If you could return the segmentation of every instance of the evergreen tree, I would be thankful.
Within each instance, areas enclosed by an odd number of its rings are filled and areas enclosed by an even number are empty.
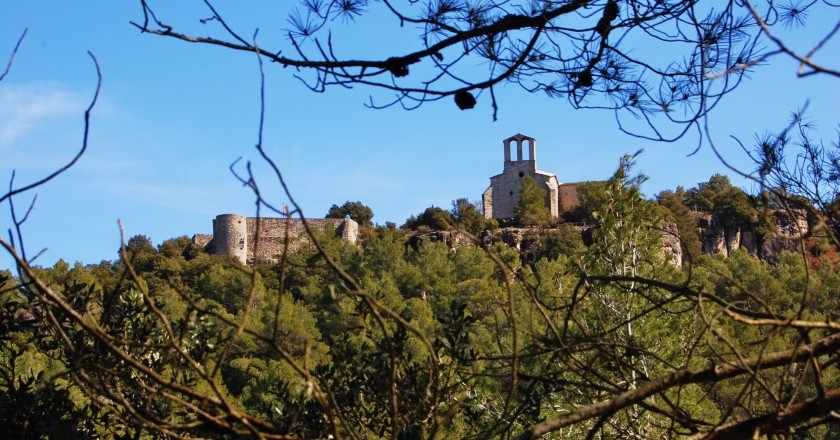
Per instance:
[[[589,353],[592,368],[598,370],[597,374],[583,376],[596,389],[617,384],[632,390],[649,378],[665,374],[674,363],[688,362],[679,347],[694,343],[692,337],[702,334],[701,323],[692,322],[686,311],[694,307],[687,302],[678,307],[657,305],[666,293],[648,285],[640,284],[637,279],[654,279],[674,282],[680,275],[667,262],[661,248],[660,232],[662,219],[655,204],[643,199],[639,187],[646,177],[630,174],[635,156],[624,156],[614,176],[604,184],[603,201],[590,207],[594,218],[599,224],[594,237],[594,243],[585,250],[581,265],[589,278],[587,290],[593,301],[578,311],[584,338],[599,340],[604,346]],[[624,408],[611,416],[609,422],[595,428],[606,438],[628,437],[653,438],[663,435],[668,418],[643,407]],[[676,393],[681,406],[698,417],[714,414],[713,408],[703,406],[704,395],[698,387]],[[663,346],[658,342],[666,337],[670,344]],[[586,394],[597,402],[598,393]],[[675,395],[665,395],[666,400]]]
[[[702,244],[697,229],[697,222],[692,215],[688,207],[683,203],[684,193],[682,187],[678,187],[676,193],[671,191],[663,191],[656,196],[657,202],[668,210],[669,221],[673,221],[676,225],[684,258],[687,262],[692,262],[701,256],[702,250]]]
[[[712,213],[720,216],[725,222],[742,226],[755,224],[757,212],[751,198],[742,190],[732,185],[728,177],[720,174],[714,174],[707,182],[701,183],[696,187],[685,192],[684,204],[692,209]]]
[[[524,176],[521,180],[521,185],[519,191],[519,200],[517,204],[514,208],[515,221],[519,224],[525,226],[547,226],[552,220],[551,213],[547,205],[548,195],[548,191],[544,188],[540,187],[534,179],[530,176]]]
[[[427,208],[418,216],[413,215],[400,227],[406,229],[424,231],[447,231],[453,228],[456,223],[451,213],[439,207],[432,206]]]
[[[340,206],[333,204],[324,218],[344,218],[349,215],[349,217],[357,222],[361,225],[371,225],[374,214],[371,208],[358,201],[355,202],[347,201]]]
[[[476,236],[485,230],[498,228],[498,226],[494,219],[486,219],[479,209],[477,203],[471,202],[465,198],[460,198],[453,201],[450,213],[453,219],[458,226],[473,235]]]
[[[576,185],[576,190],[579,200],[579,204],[571,210],[563,213],[562,216],[565,221],[575,223],[593,223],[595,220],[592,214],[596,210],[606,202],[606,182],[598,181],[590,181],[586,182],[581,182]]]

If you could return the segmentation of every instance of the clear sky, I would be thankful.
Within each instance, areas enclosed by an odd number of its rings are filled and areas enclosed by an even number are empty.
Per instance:
[[[142,34],[128,22],[142,20],[139,2],[100,0],[78,2],[5,0],[0,3],[0,60],[4,63],[24,28],[29,29],[9,76],[0,85],[0,179],[5,187],[14,169],[18,186],[36,180],[72,157],[80,145],[83,112],[93,93],[96,75],[86,51],[94,52],[101,65],[103,82],[100,100],[92,114],[89,150],[74,168],[38,190],[37,204],[23,230],[29,255],[47,249],[35,262],[48,267],[60,258],[87,264],[116,258],[120,238],[117,220],[122,219],[127,235],[146,234],[156,245],[167,238],[212,232],[212,220],[218,213],[254,214],[254,197],[233,178],[227,167],[238,158],[257,161],[258,72],[254,56]],[[681,185],[690,188],[716,172],[728,174],[706,144],[692,157],[696,137],[665,145],[621,135],[610,111],[574,111],[566,101],[508,86],[497,90],[500,109],[495,123],[488,99],[480,99],[475,110],[461,111],[448,99],[410,111],[395,108],[372,110],[364,107],[371,89],[329,89],[326,94],[313,94],[292,77],[292,70],[268,64],[265,148],[277,161],[307,217],[323,217],[330,205],[359,200],[374,209],[374,223],[398,223],[432,205],[449,208],[452,200],[463,196],[478,201],[492,176],[502,171],[502,140],[518,132],[537,138],[538,168],[555,173],[561,182],[604,179],[613,172],[621,155],[645,148],[636,168],[651,178],[643,188],[648,196]],[[729,161],[748,169],[748,161],[730,135],[749,142],[755,133],[778,130],[788,122],[790,112],[809,102],[809,113],[826,141],[836,136],[840,80],[822,77],[796,79],[796,63],[776,57],[717,108],[711,121],[712,136]],[[265,10],[278,2],[246,2],[242,9],[285,27],[283,12]],[[811,26],[798,31],[797,38],[814,40],[813,30],[836,24],[838,17],[813,16]],[[200,1],[183,1],[170,12],[198,18],[207,16]],[[257,171],[265,190],[277,205],[285,202],[270,174]],[[383,52],[362,37],[350,49],[375,56]],[[5,239],[11,225],[6,204],[0,207],[0,225]],[[834,62],[840,50],[836,42],[824,50]],[[18,211],[24,211],[32,195],[16,199]],[[254,26],[241,21],[243,34],[251,35]],[[11,267],[11,259],[1,255],[0,269]],[[362,35],[371,28],[362,22],[356,25]]]

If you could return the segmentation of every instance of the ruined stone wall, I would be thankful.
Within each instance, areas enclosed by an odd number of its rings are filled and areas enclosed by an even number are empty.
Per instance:
[[[272,262],[277,261],[279,255],[283,252],[286,238],[288,235],[289,250],[293,251],[310,242],[301,219],[287,218],[248,218],[247,226],[248,237],[253,239],[249,241],[247,260],[250,263],[254,261]],[[324,230],[327,225],[331,225],[335,229],[345,221],[342,219],[307,219],[307,222],[313,230]],[[257,242],[257,226],[259,226],[259,242]]]
[[[209,245],[213,238],[213,234],[195,234],[192,239],[193,243],[203,248],[205,248]]]
[[[240,215],[226,214],[215,217],[214,223],[214,232],[212,236],[205,234],[196,234],[193,238],[194,243],[202,245],[213,254],[234,256],[244,264],[252,264],[256,261],[269,263],[276,262],[285,247],[286,237],[288,237],[288,248],[291,252],[310,243],[303,221],[298,218],[247,218]],[[332,230],[347,242],[356,244],[358,235],[358,223],[351,219],[320,219],[305,219],[311,229],[318,231]]]
[[[542,180],[542,186],[547,189],[547,200],[546,202],[550,213],[553,218],[558,218],[560,213],[559,208],[559,183],[555,175],[538,171],[537,170],[535,178],[539,185]]]

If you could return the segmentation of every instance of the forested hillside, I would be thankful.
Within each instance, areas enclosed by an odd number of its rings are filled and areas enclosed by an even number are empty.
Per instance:
[[[661,248],[662,223],[675,223],[688,238],[684,201],[718,197],[710,209],[730,209],[726,198],[708,188],[659,194],[658,202],[643,199],[627,157],[614,176],[590,195],[579,214],[598,224],[588,245],[564,235],[549,236],[541,252],[526,258],[504,244],[450,247],[427,241],[408,245],[413,232],[393,225],[372,227],[360,247],[344,243],[329,233],[315,235],[317,245],[283,255],[279,264],[247,268],[232,258],[209,255],[185,237],[168,240],[156,247],[143,235],[129,239],[117,260],[93,265],[58,263],[48,268],[22,268],[21,277],[0,273],[3,312],[0,364],[0,429],[4,438],[226,438],[232,435],[266,438],[535,438],[550,432],[556,438],[739,438],[756,431],[784,436],[798,432],[805,438],[840,438],[835,409],[840,398],[838,315],[840,308],[840,261],[828,230],[813,235],[798,252],[783,251],[773,266],[737,249],[728,256],[698,254],[695,238],[682,240],[689,260],[679,269]],[[452,213],[414,217],[406,225],[419,227],[428,216],[449,225],[478,222],[461,200],[456,202]],[[759,213],[748,203],[731,207],[758,223]]]
[[[9,49],[0,48],[0,171],[8,188],[0,191],[0,245],[11,270],[0,270],[0,439],[190,439],[194,438],[319,439],[840,439],[840,146],[834,104],[839,4],[827,1],[682,1],[308,0],[277,2],[173,2],[140,0],[126,16],[123,2],[12,2],[0,14]],[[509,127],[542,126],[563,148],[555,157],[570,169],[600,169],[608,147],[670,142],[667,152],[696,157],[689,165],[658,149],[670,173],[697,167],[703,155],[750,187],[749,194],[719,174],[698,185],[643,197],[633,155],[624,157],[610,180],[577,184],[581,205],[558,221],[542,186],[523,173],[513,217],[488,221],[469,199],[456,199],[451,210],[433,206],[398,225],[374,225],[372,209],[357,201],[332,206],[326,216],[358,218],[362,242],[353,246],[308,225],[292,181],[310,197],[345,189],[341,198],[388,193],[393,201],[406,199],[404,188],[446,187],[487,153],[483,147],[500,129],[478,122],[475,113]],[[298,217],[310,240],[291,252],[287,233],[274,265],[244,265],[232,257],[211,255],[184,236],[155,244],[144,235],[115,239],[113,261],[38,266],[44,245],[30,238],[49,235],[66,222],[75,235],[94,213],[152,210],[147,218],[173,223],[185,204],[205,214],[208,199],[229,201],[214,170],[226,168],[248,193],[249,215]],[[485,238],[502,226],[524,230],[517,245]],[[791,121],[775,133],[751,134],[773,128],[778,105],[792,111]],[[419,110],[398,118],[388,109],[367,120],[357,109],[368,108]],[[85,50],[91,59],[90,71],[74,69]],[[811,111],[834,131],[816,130]],[[62,190],[39,199],[35,193],[50,186]],[[593,109],[583,120],[565,111]],[[56,211],[39,210],[58,201],[68,202]],[[69,131],[67,113],[82,117]],[[537,173],[534,143],[527,158]],[[248,232],[232,241],[244,250]],[[562,105],[541,105],[537,95]],[[465,240],[453,246],[452,230]],[[759,88],[743,87],[755,76]]]

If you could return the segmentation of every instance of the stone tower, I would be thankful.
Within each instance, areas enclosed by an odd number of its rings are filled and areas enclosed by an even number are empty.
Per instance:
[[[352,244],[357,243],[359,226],[357,222],[350,218],[314,218],[305,219],[284,217],[280,218],[257,218],[234,214],[217,215],[213,222],[213,234],[194,234],[193,242],[203,247],[212,254],[233,256],[243,264],[265,263],[272,264],[278,262],[278,256],[287,251],[295,251],[310,241],[303,221],[312,229],[324,231],[330,230],[346,242]]]
[[[248,252],[248,244],[247,221],[246,216],[235,214],[223,214],[217,216],[213,222],[213,228],[212,253],[219,255],[228,255],[237,257],[244,265],[247,260]]]
[[[548,199],[546,203],[553,217],[559,217],[559,182],[554,174],[538,170],[536,160],[536,139],[521,134],[517,134],[503,141],[504,155],[504,165],[502,173],[490,178],[491,184],[484,193],[482,198],[485,218],[505,219],[514,217],[514,207],[519,203],[519,191],[522,179],[526,176],[531,176],[541,188],[545,188],[548,192]],[[512,146],[516,146],[516,156],[514,161],[511,152]],[[523,150],[527,146],[528,157],[523,157]]]

